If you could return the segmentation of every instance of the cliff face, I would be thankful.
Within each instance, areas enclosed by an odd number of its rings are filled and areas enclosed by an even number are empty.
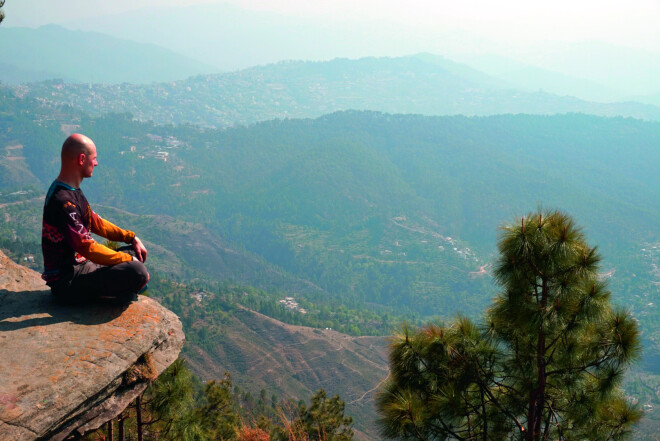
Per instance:
[[[16,441],[42,439],[62,440],[75,431],[81,433],[96,428],[117,415],[146,388],[149,383],[177,358],[184,340],[181,323],[175,315],[152,299],[140,296],[138,301],[124,307],[97,305],[66,307],[56,305],[36,272],[15,264],[0,252],[0,439]]]

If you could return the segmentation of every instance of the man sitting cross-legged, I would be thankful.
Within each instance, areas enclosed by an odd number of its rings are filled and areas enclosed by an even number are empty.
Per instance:
[[[148,251],[133,232],[122,229],[103,219],[92,211],[80,187],[83,180],[92,176],[94,168],[98,165],[96,147],[90,138],[80,134],[73,134],[67,138],[62,147],[60,174],[50,187],[45,200],[42,230],[42,248],[45,268],[42,277],[50,287],[57,301],[64,304],[83,303],[93,301],[104,301],[117,304],[125,304],[135,299],[137,294],[145,288],[150,276],[144,264]],[[97,242],[92,238],[91,232],[113,241],[120,241],[130,244],[115,251]]]

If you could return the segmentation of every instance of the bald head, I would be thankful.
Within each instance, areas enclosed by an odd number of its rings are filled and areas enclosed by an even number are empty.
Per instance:
[[[76,133],[68,137],[62,145],[61,156],[61,168],[58,180],[66,183],[76,188],[80,186],[80,184],[84,178],[88,178],[92,176],[94,168],[98,165],[96,147],[93,141],[89,138],[81,134]]]
[[[63,162],[77,159],[79,154],[89,155],[95,147],[95,146],[92,140],[86,136],[81,134],[76,133],[69,136],[62,145],[61,156]]]

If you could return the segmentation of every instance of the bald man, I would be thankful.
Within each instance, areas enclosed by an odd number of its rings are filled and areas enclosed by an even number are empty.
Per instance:
[[[105,220],[92,211],[80,187],[83,179],[92,177],[94,169],[98,164],[96,147],[90,138],[80,134],[73,134],[66,139],[61,149],[61,169],[57,178],[49,188],[44,205],[42,232],[42,248],[44,259],[44,271],[42,278],[46,281],[57,301],[64,304],[86,303],[92,301],[102,301],[117,304],[126,304],[137,298],[137,294],[145,288],[150,276],[144,264],[147,254],[146,248],[132,231],[124,230]],[[96,242],[90,233],[115,241],[131,244],[116,251]]]

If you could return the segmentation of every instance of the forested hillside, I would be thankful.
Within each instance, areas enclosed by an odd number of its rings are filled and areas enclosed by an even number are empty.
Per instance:
[[[578,219],[591,243],[598,244],[604,257],[602,277],[608,279],[615,303],[629,307],[644,330],[647,358],[629,386],[645,402],[658,399],[642,387],[658,383],[657,366],[648,361],[658,352],[657,309],[654,303],[659,285],[660,234],[656,228],[660,217],[660,177],[656,169],[660,159],[660,123],[572,114],[551,116],[511,115],[484,117],[432,117],[351,111],[334,113],[314,119],[272,121],[224,130],[137,122],[125,113],[92,118],[70,107],[54,107],[16,96],[9,89],[0,89],[0,148],[2,236],[20,240],[29,248],[40,241],[40,197],[57,173],[60,147],[65,133],[74,130],[87,134],[97,143],[100,165],[82,187],[100,215],[136,230],[154,248],[154,265],[171,276],[257,287],[271,293],[271,303],[256,305],[283,319],[316,326],[335,323],[352,334],[386,333],[397,320],[479,314],[495,293],[490,273],[498,225],[539,206],[561,208]],[[310,313],[276,311],[278,299],[293,295]]]
[[[660,124],[623,119],[609,119],[578,115],[552,116],[500,116],[484,118],[400,116],[376,113],[343,112],[311,120],[274,121],[223,131],[136,123],[124,114],[99,118],[63,115],[98,143],[101,165],[84,189],[92,200],[135,213],[163,215],[205,226],[222,238],[346,301],[365,302],[450,314],[465,302],[472,304],[488,290],[486,278],[469,275],[488,263],[499,222],[537,205],[560,206],[582,220],[606,256],[627,253],[659,240],[655,227],[660,207],[659,179],[655,169]],[[32,115],[16,111],[3,119],[6,162],[21,163],[38,179],[34,184],[45,187],[56,173],[61,120],[31,122]],[[19,109],[23,100],[3,100]]]

